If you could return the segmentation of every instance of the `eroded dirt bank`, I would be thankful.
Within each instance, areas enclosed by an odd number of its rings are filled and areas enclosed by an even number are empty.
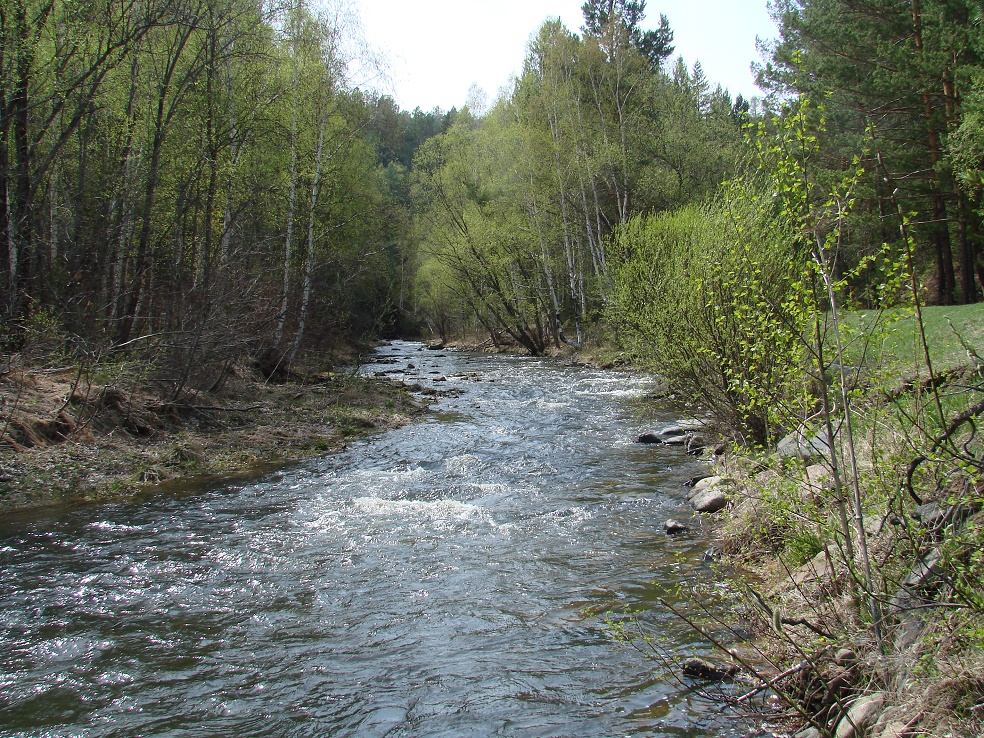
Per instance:
[[[232,367],[219,390],[169,399],[133,371],[81,370],[75,366],[45,368],[9,365],[0,380],[0,510],[6,511],[130,496],[162,481],[201,474],[225,473],[249,469],[255,465],[290,461],[343,448],[348,440],[376,431],[405,424],[428,409],[401,382],[330,372],[293,376],[288,382],[270,383],[256,370],[242,366]]]

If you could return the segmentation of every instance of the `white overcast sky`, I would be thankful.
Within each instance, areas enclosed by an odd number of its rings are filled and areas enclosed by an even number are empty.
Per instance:
[[[571,31],[578,32],[583,21],[581,10],[582,0],[352,0],[350,7],[359,15],[365,40],[387,62],[388,80],[375,82],[376,89],[393,95],[403,110],[462,107],[473,83],[483,89],[491,102],[513,74],[520,72],[528,40],[546,18],[559,17]],[[648,0],[645,27],[656,26],[661,12],[667,16],[674,33],[675,55],[682,55],[689,66],[699,59],[709,82],[727,87],[732,95],[761,96],[748,66],[760,59],[756,47],[756,35],[769,40],[778,34],[768,14],[765,0]]]

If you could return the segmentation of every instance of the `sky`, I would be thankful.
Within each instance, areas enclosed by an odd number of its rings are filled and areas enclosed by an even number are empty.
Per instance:
[[[473,83],[484,91],[490,103],[522,66],[528,41],[545,19],[558,16],[571,31],[579,32],[583,19],[580,8],[583,0],[354,0],[352,8],[359,15],[365,41],[384,60],[388,73],[367,85],[393,96],[403,110],[461,107],[465,104]],[[682,55],[689,67],[699,59],[709,82],[727,87],[732,95],[761,96],[748,66],[754,61],[762,61],[756,49],[756,36],[773,39],[778,33],[767,12],[766,0],[648,0],[645,27],[656,27],[661,12],[666,15],[674,34],[675,56]]]

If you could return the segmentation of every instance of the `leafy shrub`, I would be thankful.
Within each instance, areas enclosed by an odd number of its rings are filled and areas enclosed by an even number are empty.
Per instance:
[[[609,315],[621,338],[640,361],[653,365],[688,398],[704,403],[743,440],[762,445],[775,431],[775,408],[801,404],[802,368],[801,332],[804,313],[801,294],[795,282],[799,270],[792,240],[771,215],[769,204],[743,190],[740,197],[732,196],[711,204],[688,207],[676,212],[634,218],[618,231],[614,240],[615,284]]]

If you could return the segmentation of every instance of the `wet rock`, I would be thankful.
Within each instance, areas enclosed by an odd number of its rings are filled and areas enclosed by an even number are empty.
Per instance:
[[[681,670],[684,675],[693,678],[705,680],[721,680],[733,676],[737,671],[737,667],[733,665],[726,665],[716,664],[705,659],[697,657],[691,657],[682,661]]]
[[[676,436],[661,436],[663,444],[671,446],[686,446],[690,435],[678,435]]]
[[[685,435],[686,431],[681,425],[672,425],[664,428],[658,432],[658,435],[664,439],[679,436]]]
[[[667,534],[671,535],[675,535],[686,532],[689,530],[688,526],[674,519],[669,519],[664,522],[664,529]]]
[[[847,715],[839,722],[835,734],[836,738],[861,738],[873,724],[882,711],[886,702],[886,695],[880,692],[874,694],[862,696],[851,707]]]
[[[637,438],[637,443],[648,444],[659,444],[663,442],[659,435],[652,433],[644,433]]]
[[[427,344],[427,349],[435,351],[445,350],[445,344],[441,341],[432,341]]]

